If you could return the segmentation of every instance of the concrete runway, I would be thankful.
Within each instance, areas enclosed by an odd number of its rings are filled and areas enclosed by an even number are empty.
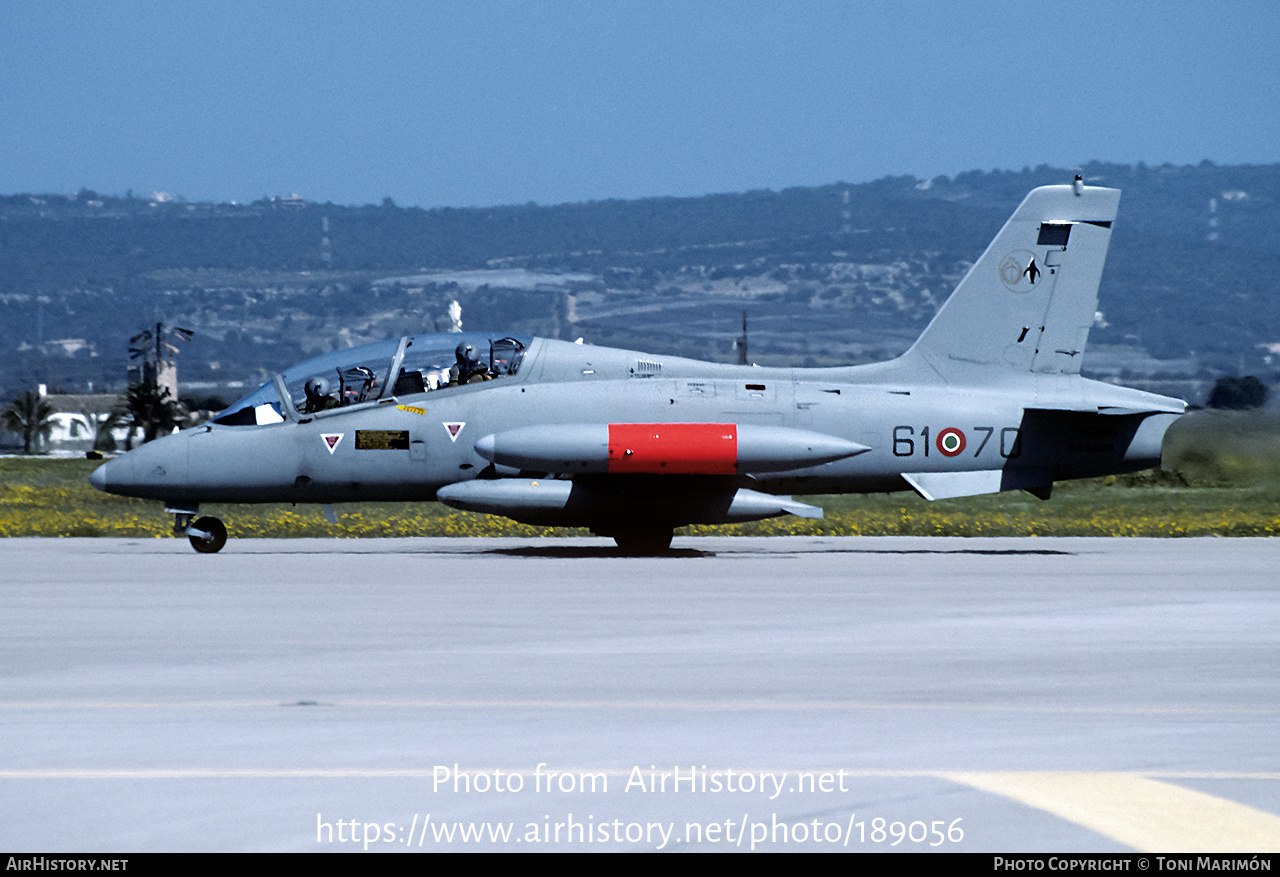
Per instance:
[[[237,540],[215,556],[196,556],[183,540],[0,540],[0,848],[12,851],[359,850],[729,849],[1001,852],[1280,851],[1280,540],[677,538],[670,558],[614,558],[605,540]]]

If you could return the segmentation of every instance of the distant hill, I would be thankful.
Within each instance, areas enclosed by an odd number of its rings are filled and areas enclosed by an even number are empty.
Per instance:
[[[709,196],[471,209],[340,206],[269,198],[247,205],[174,202],[97,194],[0,196],[0,361],[4,399],[38,381],[74,391],[123,385],[127,338],[158,319],[198,333],[180,357],[180,379],[228,392],[308,355],[344,344],[447,325],[448,302],[460,300],[466,328],[503,329],[728,361],[746,309],[752,360],[772,364],[835,364],[886,358],[910,343],[1029,188],[1070,181],[1076,170],[1042,167],[935,178],[894,177],[863,183]],[[1102,319],[1091,334],[1085,372],[1195,396],[1221,375],[1254,374],[1274,384],[1280,348],[1280,165],[1220,167],[1207,163],[1192,167],[1091,164],[1080,170],[1088,182],[1124,190],[1101,293]]]

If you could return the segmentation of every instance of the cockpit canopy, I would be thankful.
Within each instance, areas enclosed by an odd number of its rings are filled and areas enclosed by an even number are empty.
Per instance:
[[[228,407],[213,422],[229,426],[270,424],[283,421],[287,415],[277,388],[282,381],[292,411],[306,415],[388,398],[415,395],[448,388],[459,384],[457,348],[469,344],[474,350],[465,376],[471,381],[494,379],[517,374],[531,338],[470,333],[446,333],[406,336],[334,351],[291,367]]]

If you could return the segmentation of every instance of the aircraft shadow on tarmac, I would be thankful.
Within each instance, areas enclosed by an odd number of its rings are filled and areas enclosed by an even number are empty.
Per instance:
[[[655,553],[642,555],[621,553],[613,546],[591,546],[572,545],[568,546],[534,546],[485,550],[477,553],[516,557],[567,558],[625,558],[638,556],[660,558],[714,558],[720,554],[733,552],[702,550],[691,548],[674,548]],[[975,548],[901,549],[879,548],[834,548],[826,546],[816,546],[811,549],[797,550],[767,551],[770,555],[819,554],[884,554],[907,555],[929,554],[950,555],[1046,555],[1067,556],[1073,552],[1049,549],[995,549]]]
[[[839,549],[825,553],[897,554],[960,554],[983,555],[1033,555],[1070,556],[1073,552],[1048,549],[982,549],[978,548],[950,549],[868,549]]]
[[[772,557],[826,554],[883,555],[980,555],[1003,556],[1071,556],[1079,552],[1044,548],[924,547],[917,548],[864,546],[849,547],[820,542],[797,546],[786,546],[743,540],[741,547],[719,540],[715,549],[679,546],[652,553],[626,553],[607,543],[596,545],[568,544],[534,544],[502,547],[470,546],[464,538],[443,549],[439,546],[409,542],[402,546],[389,547],[396,540],[372,540],[364,545],[358,540],[335,540],[330,544],[317,545],[318,540],[303,540],[296,544],[273,539],[269,544],[255,545],[253,539],[240,542],[235,553],[269,555],[287,554],[292,556],[310,554],[333,556],[345,554],[356,555],[389,554],[496,556],[561,559],[596,558],[658,558],[673,559],[706,558],[744,554]],[[139,547],[154,547],[149,542]],[[921,543],[928,538],[916,538]]]
[[[621,552],[614,546],[603,545],[598,547],[592,546],[568,546],[560,547],[534,546],[514,548],[493,549],[479,552],[484,554],[519,557],[566,558],[632,558],[641,556],[663,558],[708,558],[716,556],[716,552],[684,548],[676,548],[645,555],[629,554]]]

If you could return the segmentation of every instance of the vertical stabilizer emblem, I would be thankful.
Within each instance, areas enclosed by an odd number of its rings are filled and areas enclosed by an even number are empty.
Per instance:
[[[1016,293],[1024,293],[1029,292],[1035,288],[1041,276],[1042,272],[1037,263],[1034,253],[1024,250],[1018,250],[1008,254],[999,264],[999,275],[1001,280],[1007,288]]]

